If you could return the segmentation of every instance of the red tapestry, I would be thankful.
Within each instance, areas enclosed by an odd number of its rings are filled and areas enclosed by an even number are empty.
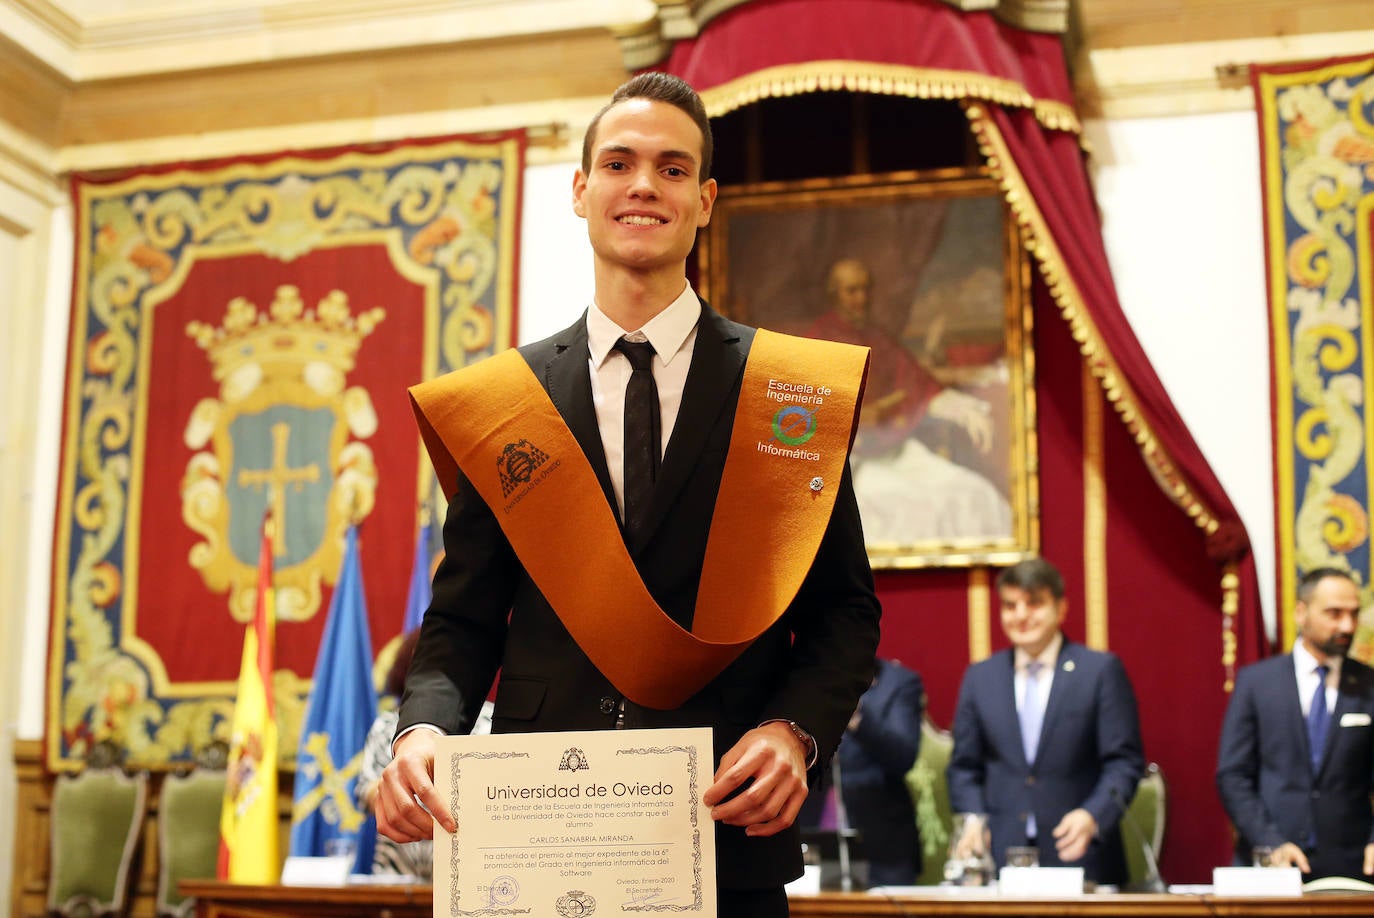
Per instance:
[[[170,767],[226,736],[243,636],[254,602],[259,529],[265,514],[276,522],[277,668],[273,688],[287,758],[293,753],[347,526],[357,521],[370,630],[377,650],[402,628],[418,516],[432,489],[406,395],[408,385],[507,348],[514,342],[516,238],[524,137],[447,139],[141,171],[114,179],[79,178],[74,184],[77,254],[54,580],[47,749],[52,768],[75,768],[94,742],[114,743],[135,767]]]

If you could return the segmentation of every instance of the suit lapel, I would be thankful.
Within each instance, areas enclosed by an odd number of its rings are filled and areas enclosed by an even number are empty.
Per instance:
[[[734,326],[703,303],[690,365],[678,413],[655,486],[641,543],[629,546],[632,555],[653,537],[682,488],[696,469],[697,460],[709,438],[707,434],[718,421],[741,374],[747,354],[747,348]]]
[[[1335,742],[1342,718],[1346,714],[1356,710],[1356,700],[1359,692],[1358,675],[1349,664],[1348,660],[1342,663],[1335,708],[1329,721],[1321,757],[1314,778],[1320,775],[1325,768]]]
[[[1076,653],[1072,643],[1064,639],[1056,663],[1036,751],[1036,762],[1041,761],[1050,735],[1057,721],[1059,712],[1065,703],[1064,699],[1074,690],[1077,673]]]
[[[1007,740],[1004,744],[1014,748],[1023,765],[1029,770],[1030,764],[1026,761],[1015,684],[1015,657],[1013,649],[1005,652],[1005,665],[992,668],[993,681],[991,687],[994,698],[1002,698],[1009,704],[1010,716],[1006,723]]]
[[[1306,721],[1302,712],[1302,705],[1298,689],[1295,665],[1293,661],[1293,657],[1291,653],[1285,656],[1287,663],[1285,677],[1277,680],[1280,697],[1280,710],[1288,711],[1289,730],[1298,737],[1310,768],[1312,754]]]
[[[617,503],[609,474],[593,402],[588,367],[588,346],[584,313],[575,324],[556,336],[553,353],[549,356],[543,370],[543,381],[551,399],[589,460],[609,504],[618,519]]]

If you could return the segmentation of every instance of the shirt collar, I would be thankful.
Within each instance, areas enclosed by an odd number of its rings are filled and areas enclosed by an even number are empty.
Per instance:
[[[1295,668],[1299,677],[1314,674],[1319,662],[1314,655],[1308,651],[1300,638],[1294,642],[1292,653],[1295,663]],[[1339,678],[1342,656],[1333,656],[1328,659],[1327,665],[1332,674]]]
[[[666,367],[681,351],[700,318],[701,304],[690,284],[684,284],[684,290],[675,300],[638,330],[627,332],[612,320],[593,302],[588,310],[586,322],[587,326],[589,355],[595,368],[600,368],[620,337],[628,337],[632,340],[648,340],[653,346],[656,354]]]
[[[1014,650],[1014,664],[1016,672],[1023,672],[1032,660],[1036,660],[1043,664],[1042,671],[1052,671],[1056,664],[1063,645],[1063,637],[1062,632],[1056,632],[1049,643],[1039,655],[1033,657],[1019,647]]]

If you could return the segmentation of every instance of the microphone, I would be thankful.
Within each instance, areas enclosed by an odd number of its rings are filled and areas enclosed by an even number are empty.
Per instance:
[[[1129,810],[1127,802],[1115,787],[1109,787],[1111,795],[1122,809],[1121,823],[1125,825],[1133,837],[1139,844],[1146,864],[1146,875],[1139,884],[1125,884],[1123,891],[1155,893],[1167,893],[1167,885],[1163,880],[1159,870],[1156,854],[1148,838]]]

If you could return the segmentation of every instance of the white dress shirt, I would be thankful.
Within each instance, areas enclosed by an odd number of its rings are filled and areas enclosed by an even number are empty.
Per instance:
[[[701,305],[691,286],[684,281],[684,290],[670,305],[639,329],[628,332],[614,322],[594,303],[589,307],[586,320],[588,336],[588,365],[594,406],[608,469],[622,520],[624,511],[624,407],[625,393],[632,371],[628,358],[613,347],[622,336],[636,342],[648,341],[654,347],[653,374],[659,397],[661,429],[660,459],[665,452],[675,425],[693,353]]]
[[[1041,713],[1041,728],[1043,736],[1043,719],[1055,673],[1055,669],[1063,642],[1063,634],[1057,632],[1046,647],[1035,657],[1018,647],[1014,651],[1014,697],[1019,721],[1027,704],[1035,704]],[[1042,663],[1035,681],[1036,694],[1034,698],[1027,697],[1027,670],[1032,661]],[[1027,814],[1027,838],[1036,838],[1038,831],[1035,815],[1031,812]]]
[[[1318,676],[1316,670],[1319,662],[1306,648],[1300,638],[1294,645],[1292,654],[1297,682],[1299,699],[1304,719],[1308,718],[1312,699],[1316,689]],[[1327,659],[1329,670],[1327,677],[1325,691],[1326,704],[1328,712],[1334,711],[1337,698],[1342,657],[1334,656]]]
[[[1026,700],[1026,671],[1030,662],[1035,659],[1043,664],[1037,677],[1038,704],[1041,711],[1045,710],[1055,673],[1056,666],[1063,642],[1062,633],[1056,633],[1049,643],[1038,656],[1033,657],[1025,651],[1019,648],[1014,649],[1014,694],[1018,717]]]

